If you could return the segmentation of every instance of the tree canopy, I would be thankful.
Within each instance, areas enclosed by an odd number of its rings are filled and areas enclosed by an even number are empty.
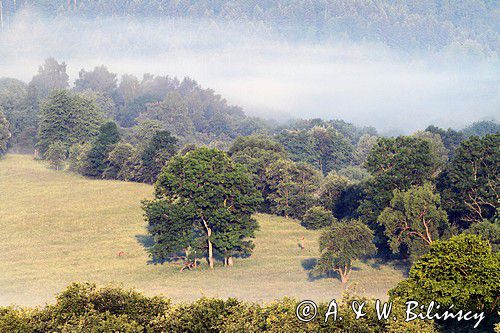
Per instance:
[[[446,168],[438,184],[445,205],[455,223],[461,224],[465,222],[466,226],[471,223],[493,218],[500,205],[499,195],[500,191],[500,148],[500,133],[483,136],[482,138],[474,136],[462,142],[455,155]]]
[[[85,176],[101,178],[107,167],[108,155],[113,148],[113,145],[120,141],[120,135],[117,126],[114,122],[108,122],[100,126],[99,132],[85,158],[85,164],[83,173]]]
[[[318,263],[317,270],[328,274],[333,271],[339,274],[342,283],[348,283],[353,261],[373,254],[377,251],[373,241],[373,231],[369,229],[366,225],[359,221],[355,220],[351,220],[338,223],[333,223],[330,227],[325,229],[322,233],[319,240],[319,248],[321,255]]]
[[[141,179],[146,182],[153,183],[156,179],[161,170],[168,160],[176,153],[178,140],[170,134],[170,132],[162,130],[155,132],[153,136],[147,144],[141,155]]]
[[[92,102],[70,92],[65,90],[56,90],[49,95],[42,105],[40,115],[37,146],[42,156],[48,148],[51,143],[58,141],[62,142],[68,149],[71,145],[92,140],[98,133],[99,126],[102,120],[100,113]]]
[[[364,221],[376,231],[376,244],[383,246],[387,241],[383,234],[383,230],[376,223],[378,216],[384,208],[388,206],[393,196],[393,191],[396,189],[404,191],[415,185],[423,185],[424,182],[431,179],[435,169],[429,143],[423,139],[411,137],[400,136],[396,138],[379,138],[376,144],[371,151],[365,163],[365,168],[370,172],[372,176],[366,183],[364,187],[364,198],[358,208],[358,212]]]
[[[443,309],[452,305],[457,309],[486,312],[487,314],[496,313],[498,297],[498,281],[500,281],[500,252],[492,253],[490,244],[476,235],[461,234],[444,241],[436,241],[430,247],[429,252],[421,257],[410,269],[409,278],[401,282],[390,293],[392,298],[398,298],[403,301],[414,300],[421,304],[433,301],[438,302]]]
[[[216,149],[198,148],[182,156],[178,154],[172,158],[159,176],[155,186],[155,200],[145,202],[144,208],[150,227],[150,232],[155,240],[152,255],[165,259],[165,255],[174,255],[181,247],[185,250],[197,243],[206,243],[202,248],[206,250],[209,267],[214,268],[214,250],[223,257],[226,265],[231,265],[233,257],[239,255],[249,255],[253,247],[252,239],[257,228],[256,221],[251,217],[261,201],[260,194],[255,188],[251,178],[243,166],[231,160],[227,154]]]
[[[406,251],[410,254],[411,258],[415,258],[424,253],[431,244],[449,231],[449,226],[446,211],[440,207],[440,199],[439,194],[434,194],[431,183],[426,183],[422,186],[414,186],[406,191],[394,190],[394,194],[389,206],[382,211],[378,218],[378,223],[384,227],[385,234],[389,239],[389,244],[394,253]]]

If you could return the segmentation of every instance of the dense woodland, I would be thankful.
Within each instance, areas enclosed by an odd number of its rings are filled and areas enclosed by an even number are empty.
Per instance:
[[[194,18],[207,19],[213,27],[222,22],[231,22],[241,28],[241,22],[246,22],[250,33],[269,34],[277,34],[287,37],[320,40],[334,40],[379,41],[392,47],[408,50],[436,50],[455,49],[476,54],[492,55],[498,52],[499,41],[498,28],[495,24],[499,19],[498,2],[489,0],[445,1],[430,0],[390,1],[350,1],[346,0],[304,1],[299,0],[289,1],[227,1],[223,0],[213,1],[177,1],[163,0],[141,1],[121,0],[111,1],[63,0],[2,0],[5,30],[14,14],[24,8],[33,8],[50,16],[75,15],[79,17],[94,17],[124,16],[143,17]]]
[[[500,125],[493,121],[477,122],[461,130],[443,129],[432,125],[409,136],[381,137],[374,128],[356,126],[340,120],[296,120],[282,125],[246,116],[241,108],[229,104],[212,90],[201,87],[195,80],[145,74],[142,78],[112,73],[104,66],[81,70],[77,79],[70,85],[65,64],[49,58],[28,83],[9,78],[0,79],[0,155],[9,151],[34,153],[36,159],[46,160],[55,170],[69,169],[90,178],[126,180],[154,184],[154,199],[142,202],[149,232],[155,244],[149,250],[154,263],[183,259],[187,269],[196,269],[204,256],[210,268],[235,265],[235,258],[251,257],[257,223],[252,216],[257,211],[296,219],[307,229],[322,229],[319,244],[320,255],[313,274],[339,278],[344,284],[349,281],[353,261],[371,256],[413,262],[409,276],[390,293],[394,299],[439,299],[442,304],[457,304],[467,309],[484,311],[491,316],[485,327],[490,330],[496,317],[499,284],[500,207]],[[58,304],[33,314],[10,309],[1,310],[0,315],[14,323],[27,321],[41,327],[61,327],[90,322],[145,331],[144,318],[99,311],[98,304],[72,315],[75,322],[61,321],[58,306],[70,306],[63,311],[76,311],[69,291],[59,297]],[[255,320],[263,320],[262,314],[272,310],[230,301],[216,305],[228,312],[233,306],[257,313]],[[169,311],[169,303],[158,299],[143,299],[141,295],[127,294],[144,306],[155,301]],[[224,325],[234,325],[235,332],[245,323],[229,314]],[[159,328],[174,324],[163,317],[157,317]],[[449,284],[446,295],[440,294],[445,282]],[[466,271],[459,266],[465,261],[469,265]],[[260,331],[273,331],[271,326]]]

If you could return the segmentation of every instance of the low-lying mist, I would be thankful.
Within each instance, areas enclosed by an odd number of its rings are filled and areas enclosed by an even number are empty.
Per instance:
[[[140,77],[146,72],[155,74],[194,78],[204,87],[211,88],[226,98],[230,104],[241,105],[248,114],[279,120],[299,117],[304,118],[321,117],[327,119],[342,119],[358,124],[374,126],[382,132],[409,132],[423,128],[432,123],[440,126],[460,128],[472,121],[495,118],[500,110],[499,72],[500,64],[498,57],[488,58],[446,50],[439,53],[409,55],[404,52],[392,50],[375,43],[353,43],[342,41],[319,44],[274,38],[271,32],[249,27],[248,23],[195,21],[175,19],[153,20],[118,18],[91,20],[69,18],[47,19],[25,9],[12,19],[9,29],[0,33],[0,77],[15,77],[28,82],[44,59],[51,56],[67,63],[71,81],[77,77],[81,68],[91,69],[95,66],[103,64],[118,74],[131,73]]]

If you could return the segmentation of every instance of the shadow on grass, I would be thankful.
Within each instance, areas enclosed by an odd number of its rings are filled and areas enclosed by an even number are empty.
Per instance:
[[[316,267],[319,261],[315,258],[310,258],[302,260],[301,264],[304,270],[307,271],[308,277],[308,281],[312,282],[315,281],[323,279],[339,278],[338,274],[335,272],[330,272],[329,274],[321,273],[316,270]]]
[[[378,270],[382,269],[382,266],[388,266],[392,268],[400,271],[403,273],[404,277],[408,277],[408,275],[411,265],[411,263],[407,260],[389,258],[385,258],[375,257],[377,258],[366,259],[360,260],[371,267]]]
[[[138,243],[140,244],[147,250],[153,246],[154,245],[154,241],[152,237],[148,235],[136,235],[135,237]]]
[[[369,259],[364,259],[360,261],[371,267],[378,270],[382,269],[382,266],[388,266],[402,272],[405,278],[408,277],[409,270],[411,266],[407,260],[388,259],[380,258],[373,258]],[[332,271],[327,273],[320,273],[316,268],[318,261],[316,258],[308,258],[301,261],[301,265],[304,270],[307,271],[308,277],[308,281],[315,281],[323,279],[340,279],[340,275],[336,272]],[[353,271],[360,271],[363,269],[355,266],[350,269]]]
[[[149,251],[154,244],[154,241],[152,237],[148,235],[138,234],[140,235],[135,235],[135,237],[137,241],[140,245],[144,247],[144,248],[149,254]],[[171,262],[172,260],[163,259],[155,258],[153,255],[147,262],[148,265],[152,264],[156,265],[157,264],[163,264],[166,262]]]

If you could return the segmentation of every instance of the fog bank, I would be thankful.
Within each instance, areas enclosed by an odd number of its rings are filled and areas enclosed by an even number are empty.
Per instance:
[[[248,114],[277,119],[321,117],[327,119],[343,119],[357,124],[374,126],[382,132],[394,130],[408,132],[434,124],[444,127],[461,127],[473,121],[493,118],[500,113],[499,59],[459,55],[450,50],[437,54],[404,55],[379,44],[339,42],[325,44],[298,42],[260,35],[243,24],[185,20],[144,20],[120,18],[101,19],[97,21],[71,18],[46,19],[32,12],[22,11],[12,20],[10,30],[0,34],[0,77],[14,77],[29,81],[44,59],[51,56],[67,63],[72,82],[81,68],[89,69],[102,64],[118,74],[131,73],[141,76],[146,72],[180,77],[189,76],[195,79],[204,87],[212,88],[226,98],[230,104],[241,105]]]

